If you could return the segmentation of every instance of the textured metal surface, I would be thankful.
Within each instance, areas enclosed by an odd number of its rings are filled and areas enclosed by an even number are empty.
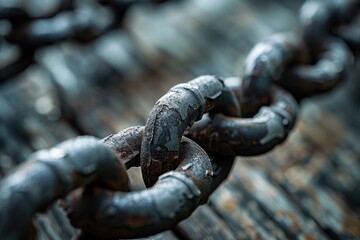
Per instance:
[[[286,139],[287,135],[294,126],[296,121],[298,109],[297,104],[291,95],[278,88],[274,87],[272,90],[271,103],[269,107],[262,107],[258,113],[253,118],[240,118],[230,117],[222,114],[210,115],[204,116],[201,121],[197,122],[189,129],[185,135],[196,141],[208,152],[220,154],[226,156],[233,156],[240,155],[242,156],[257,155],[267,152]]]
[[[249,209],[259,209],[248,214],[240,215],[246,220],[237,222],[237,226],[248,229],[249,238],[256,236],[265,236],[264,231],[278,238],[299,238],[308,237],[325,238],[329,237],[350,238],[358,236],[356,229],[358,225],[356,218],[356,193],[356,186],[356,174],[351,173],[356,170],[356,163],[352,154],[356,154],[356,139],[341,138],[338,133],[350,131],[342,128],[346,123],[339,125],[327,122],[334,117],[330,114],[317,124],[312,121],[305,123],[311,125],[305,127],[301,120],[300,124],[301,130],[307,137],[305,142],[300,141],[301,145],[309,141],[310,147],[303,151],[297,151],[296,145],[286,145],[275,151],[270,158],[265,157],[256,161],[247,160],[246,164],[237,163],[238,169],[242,174],[234,179],[245,181],[245,183],[236,181],[230,183],[234,185],[233,190],[239,193],[234,195],[238,201],[245,198]],[[82,96],[80,91],[72,93],[73,97],[68,107],[80,106],[74,113],[80,124],[85,126],[87,130],[102,135],[106,133],[113,132],[127,124],[121,120],[118,113],[125,114],[132,122],[144,121],[147,112],[152,103],[151,97],[155,100],[158,96],[150,96],[154,93],[142,91],[144,100],[136,100],[135,104],[130,102],[137,98],[135,94],[146,87],[140,87],[129,82],[129,86],[113,89],[114,85],[100,89],[82,88],[89,90],[98,97],[95,101],[90,94]],[[237,239],[241,237],[241,233],[234,228],[235,224],[230,227],[231,219],[239,216],[240,207],[236,211],[227,211],[227,217],[224,215],[227,205],[220,202],[211,209],[199,210],[192,215],[195,220],[186,221],[175,228],[174,231],[179,238],[185,237],[199,239],[206,237],[213,238],[224,236]],[[73,131],[74,125],[64,119],[60,120],[66,124],[51,133],[44,131],[43,122],[47,126],[54,126],[47,122],[56,115],[56,101],[51,111],[40,108],[46,103],[47,95],[36,101],[36,113],[18,121],[25,121],[29,123],[23,128],[30,133],[27,137],[32,140],[25,144],[35,148],[49,148],[57,141],[77,135]],[[166,44],[160,45],[161,50],[156,50],[160,53],[157,60],[165,59],[164,63],[169,69],[163,68],[157,72],[157,76],[150,77],[153,81],[148,87],[157,88],[160,92],[170,88],[158,83],[164,79],[171,79],[169,85],[173,85],[177,81],[189,78],[183,76],[175,80],[169,72],[174,71],[174,65],[181,66],[185,60],[180,58],[182,53]],[[82,66],[77,69],[73,67],[68,73],[75,72],[76,82],[86,81],[92,74],[86,74],[86,64],[79,58],[66,57],[65,62],[72,60],[66,65],[70,66],[76,62],[81,62]],[[203,72],[212,72],[214,67],[216,73],[226,72],[229,62],[224,61],[225,57],[221,53],[231,53],[220,49],[216,53],[217,59]],[[224,174],[219,170],[219,174],[225,179],[233,160],[231,156],[226,162],[223,156],[209,156],[219,169],[223,170]],[[330,165],[326,163],[326,158],[316,155],[311,162],[307,156],[303,156],[303,152],[326,154],[331,152],[325,148],[336,149],[331,157]],[[250,9],[243,3],[232,4],[226,3],[218,3],[219,8],[227,5],[227,11],[231,12],[233,4],[246,13]],[[302,166],[309,166],[302,169],[297,168],[286,170],[291,166],[286,164],[289,160],[296,159],[294,155],[303,161],[296,162]],[[336,117],[347,119],[347,123],[355,124],[356,114],[352,112],[353,120],[341,115],[343,109],[336,109],[335,114],[340,114]],[[10,134],[6,134],[11,141],[4,147],[14,149],[14,142],[22,142]],[[313,109],[305,117],[309,119],[323,113],[323,109]],[[205,20],[200,15],[192,26],[188,29],[183,30],[191,37],[195,36],[186,31]],[[36,83],[31,89],[41,89],[48,89],[50,86],[42,86],[32,79],[31,84]],[[46,227],[46,221],[40,221],[42,229],[48,229],[40,233],[51,234],[51,228]],[[127,165],[139,164],[138,157],[132,158],[128,157]],[[330,54],[330,58],[323,57],[330,64],[337,64],[334,54]],[[6,169],[11,165],[7,164],[7,158],[1,158],[0,165]],[[131,106],[135,107],[134,113],[127,114],[124,110]],[[346,56],[340,47],[332,48],[342,56]],[[168,57],[166,54],[170,54],[175,59],[175,63],[167,62]],[[92,107],[98,105],[106,106],[104,110],[99,110]],[[137,156],[137,150],[130,149],[127,153]],[[283,153],[292,152],[290,148],[294,148],[294,154],[288,157]],[[81,99],[86,99],[86,105],[76,104]],[[281,136],[280,131],[276,131],[268,136]],[[257,219],[265,219],[257,224],[248,224]],[[23,94],[26,96],[38,96],[30,91]],[[221,110],[215,108],[208,114],[212,115]],[[212,46],[204,41],[197,46]],[[106,101],[101,100],[101,93],[106,95]],[[196,74],[199,70],[194,66],[190,66]],[[319,130],[324,127],[328,129],[325,134]],[[307,181],[311,174],[315,175],[313,180]],[[48,120],[37,123],[35,119],[44,119]],[[202,225],[194,224],[205,218]],[[211,32],[217,27],[212,26],[207,29]],[[286,176],[284,182],[280,181],[282,174]],[[326,137],[327,132],[332,134],[333,138]],[[177,21],[176,17],[170,19],[172,23]],[[164,48],[166,53],[165,57],[161,55]],[[147,65],[154,68],[153,61]],[[353,207],[351,212],[346,204]],[[97,60],[100,65],[104,66],[102,61]],[[26,104],[32,105],[24,97]],[[277,205],[278,201],[287,204]],[[94,65],[93,70],[101,68]],[[49,63],[49,69],[55,69]],[[302,183],[304,187],[297,191]],[[59,236],[65,236],[60,230]],[[215,176],[217,172],[214,167],[213,171]],[[60,83],[62,77],[57,75]],[[68,87],[67,95],[72,88]],[[297,143],[296,139],[288,140]],[[11,97],[19,99],[19,95]],[[142,132],[141,128],[134,132]],[[234,175],[238,175],[235,167]],[[311,168],[316,170],[313,172],[309,172]],[[71,51],[77,48],[67,48]],[[267,81],[269,87],[272,81]],[[5,132],[13,132],[13,130],[6,130]],[[350,173],[347,178],[344,173]],[[322,176],[318,182],[317,176]],[[301,177],[306,182],[300,182]],[[266,24],[271,25],[270,19]],[[272,100],[268,97],[268,104]],[[347,104],[341,108],[348,108]],[[204,7],[205,12],[210,10]],[[340,148],[344,150],[337,153]],[[314,211],[319,208],[319,213]],[[208,12],[203,16],[209,16]],[[230,19],[224,18],[224,22]],[[225,30],[219,29],[217,30],[226,32]],[[86,86],[92,85],[86,82]],[[338,221],[332,221],[333,217]],[[354,153],[349,154],[346,150]],[[127,145],[126,141],[121,143]],[[331,176],[332,171],[336,173]],[[148,41],[155,41],[153,38]],[[343,64],[344,60],[338,63]],[[267,30],[263,26],[262,30]],[[18,155],[28,155],[22,153]],[[276,159],[277,164],[273,164]],[[184,41],[180,38],[179,42]],[[15,107],[17,104],[12,103]],[[323,147],[315,148],[323,145]],[[320,132],[320,137],[317,137]]]
[[[229,97],[227,102],[221,101],[222,105],[221,107],[217,101],[223,94],[223,92],[229,91],[221,80],[214,76],[202,76],[185,84],[181,84],[174,87],[158,101],[150,113],[146,124],[144,137],[142,145],[141,158],[141,164],[144,181],[147,186],[153,185],[159,176],[159,175],[172,169],[178,164],[178,153],[180,145],[180,140],[186,128],[202,118],[202,115],[212,109],[216,106],[226,113],[236,111],[235,97]]]
[[[271,100],[271,96],[270,91],[272,84],[275,79],[280,77],[289,66],[295,64],[305,64],[307,57],[307,51],[302,39],[292,35],[278,34],[279,35],[274,35],[255,45],[248,55],[244,63],[244,72],[240,89],[242,115],[245,117],[249,117],[254,115],[258,111],[261,106],[270,104]],[[292,79],[287,81],[292,81]]]
[[[161,175],[155,185],[148,189],[131,193],[111,192],[99,189],[78,190],[67,197],[66,206],[67,212],[73,224],[82,229],[82,238],[86,239],[90,238],[115,239],[122,237],[139,237],[152,235],[170,228],[180,221],[186,218],[196,209],[198,205],[206,202],[211,191],[212,181],[214,176],[211,162],[207,155],[196,143],[189,139],[183,138],[181,142],[181,148],[179,154],[179,163],[175,171],[171,171]],[[110,136],[104,140],[105,144],[110,141],[110,146],[117,151],[120,161],[124,161],[121,156],[129,163],[140,151],[139,145],[143,133],[139,132],[144,128],[134,128],[125,130],[113,136]],[[130,167],[139,166],[139,162],[133,161]],[[119,143],[127,143],[120,146],[116,138],[122,139]]]
[[[33,215],[39,211],[44,211],[57,199],[64,196],[80,186],[85,186],[89,184],[96,185],[115,190],[128,190],[128,179],[125,170],[111,151],[102,144],[100,144],[92,137],[80,137],[74,140],[70,140],[59,145],[48,151],[44,150],[37,153],[29,161],[17,168],[15,172],[4,178],[1,182],[0,188],[1,210],[0,234],[5,239],[15,239],[28,238],[29,231],[33,234],[32,230],[30,226]]]

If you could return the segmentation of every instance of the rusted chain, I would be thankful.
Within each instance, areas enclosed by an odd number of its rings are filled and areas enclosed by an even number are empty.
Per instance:
[[[235,96],[225,93],[230,91],[226,88],[221,79],[214,76],[204,76],[193,80],[186,84],[180,84],[174,87],[158,101],[149,116],[145,129],[145,133],[142,144],[141,159],[141,165],[144,182],[148,186],[153,185],[161,174],[175,168],[178,162],[178,153],[180,145],[180,140],[186,128],[202,118],[204,113],[223,105],[223,111],[231,115],[239,113],[236,107]],[[220,97],[228,96],[227,102]]]
[[[0,72],[0,83],[4,82],[13,76],[17,75],[23,71],[34,62],[34,56],[35,50],[31,48],[21,48],[19,51],[19,56],[15,60],[8,62],[1,67]]]
[[[0,184],[0,235],[2,239],[24,239],[31,231],[32,216],[39,211],[45,211],[55,200],[65,196],[73,190],[85,185],[100,186],[107,189],[116,190],[128,191],[128,178],[125,169],[120,163],[115,155],[109,148],[102,144],[92,137],[80,137],[73,140],[69,140],[49,150],[45,150],[38,152],[30,158],[30,160],[23,164],[13,173],[4,178]]]
[[[122,19],[118,19],[118,15],[114,14],[111,9],[100,8],[93,0],[88,3],[80,3],[75,6],[76,11],[63,11],[50,18],[33,19],[30,21],[22,21],[12,22],[13,27],[5,37],[7,41],[23,46],[32,47],[39,47],[44,46],[69,39],[74,39],[82,41],[90,41],[100,36],[104,33],[115,28]],[[99,18],[103,20],[100,21],[96,20]],[[95,19],[94,16],[98,16]]]
[[[311,50],[315,50],[319,46],[325,41],[326,41],[330,33],[336,32],[338,27],[353,21],[355,17],[359,15],[360,2],[357,0],[309,0],[304,3],[301,9],[299,18],[302,26],[303,32],[303,37],[308,46]]]
[[[160,176],[155,185],[148,189],[129,193],[105,191],[106,190],[92,188],[83,190],[79,190],[68,196],[65,208],[69,209],[68,214],[74,226],[81,228],[84,239],[94,238],[109,239],[116,239],[120,237],[124,237],[129,238],[147,236],[163,231],[170,228],[180,221],[188,217],[199,205],[206,202],[211,192],[213,173],[212,165],[208,156],[196,143],[184,137],[181,141],[181,146],[179,154],[179,163],[174,171],[170,171]],[[117,153],[126,159],[119,159],[123,162],[127,162],[128,167],[138,167],[140,162],[131,160],[137,157],[140,151],[140,146],[143,128],[134,127],[126,130],[108,138],[104,142],[109,144]]]
[[[100,143],[93,139],[69,141],[35,155],[37,160],[27,162],[3,180],[0,186],[0,213],[4,213],[10,219],[0,221],[0,234],[15,240],[23,237],[31,225],[31,217],[37,211],[43,210],[57,198],[66,198],[63,204],[73,224],[82,230],[80,238],[87,239],[97,237],[111,239],[147,236],[170,228],[191,214],[200,204],[205,203],[210,194],[227,177],[236,155],[255,155],[265,153],[284,141],[295,124],[298,112],[297,100],[327,91],[341,82],[346,75],[347,65],[352,62],[353,57],[346,44],[352,44],[350,49],[356,50],[356,41],[341,37],[345,33],[337,30],[348,26],[353,29],[352,21],[359,21],[359,0],[334,0],[320,1],[312,0],[306,2],[301,13],[303,31],[300,35],[278,34],[270,37],[257,44],[247,57],[242,78],[231,78],[224,80],[214,76],[202,76],[187,83],[175,86],[157,102],[150,114],[145,127],[133,127],[106,138]],[[141,166],[144,182],[150,188],[139,192],[128,192],[126,171],[121,165],[128,167]],[[24,214],[22,223],[14,228],[10,212],[14,210],[18,214]],[[125,3],[121,1],[100,1],[105,6]],[[46,197],[41,199],[39,191],[46,191]],[[16,13],[25,18],[29,13]],[[29,187],[30,183],[38,187],[34,190]],[[39,13],[37,21],[43,21]],[[72,189],[76,189],[72,194],[67,195]],[[313,11],[307,12],[308,7]],[[17,207],[20,203],[25,205]]]
[[[350,23],[339,26],[335,31],[335,34],[345,41],[353,51],[354,52],[359,51],[360,47],[360,15],[359,13],[351,23]]]
[[[258,113],[253,118],[242,118],[230,117],[222,114],[208,115],[204,116],[201,121],[196,122],[184,135],[194,140],[208,152],[220,154],[226,156],[237,156],[235,155],[245,156],[258,155],[267,152],[272,149],[277,145],[285,140],[288,134],[295,124],[298,112],[298,105],[290,94],[274,86],[271,92],[271,105],[262,107]]]
[[[18,0],[8,1],[2,0],[0,3],[0,19],[6,19],[12,21],[20,21],[25,19],[29,20],[30,19],[34,19],[49,18],[54,16],[58,13],[65,10],[72,9],[74,0],[55,0],[44,4],[44,1],[36,0]]]
[[[1,66],[0,71],[0,83],[5,81],[19,73],[35,62],[33,56],[36,50],[46,46],[68,40],[78,41],[83,43],[93,41],[108,32],[116,29],[120,27],[127,11],[132,6],[139,3],[152,3],[157,4],[169,1],[167,0],[68,0],[62,1],[56,0],[45,3],[39,0],[17,0],[13,1],[0,1],[0,20],[6,20],[10,29],[2,33],[2,37],[8,42],[17,46],[22,50],[21,58],[5,66]]]
[[[302,39],[290,34],[276,34],[265,39],[253,47],[247,57],[244,64],[244,73],[242,77],[242,82],[239,88],[239,92],[241,108],[241,115],[244,117],[251,117],[258,111],[261,106],[270,104],[271,99],[271,95],[270,91],[273,81],[277,78],[282,75],[287,68],[295,64],[303,64],[308,61],[308,54],[306,48]]]
[[[323,45],[324,46],[315,63],[313,64],[309,63],[295,66],[286,71],[280,78],[275,80],[277,84],[278,84],[286,89],[298,100],[331,90],[335,86],[345,80],[347,67],[353,62],[354,58],[350,50],[341,39],[333,38],[328,38]]]
[[[9,21],[12,27],[5,37],[9,42],[24,46],[39,47],[44,46],[69,39],[73,39],[84,42],[87,42],[97,38],[107,32],[120,26],[128,8],[137,3],[159,3],[167,1],[151,0],[89,0],[83,1],[79,0],[75,1],[56,1],[47,8],[41,7],[41,1],[32,0],[30,1],[19,0],[12,2],[6,1],[0,2],[0,19],[5,19]],[[37,3],[37,6],[32,6]]]

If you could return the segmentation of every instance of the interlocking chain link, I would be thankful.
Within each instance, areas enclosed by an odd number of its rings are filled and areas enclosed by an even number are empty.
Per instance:
[[[1,35],[2,39],[19,47],[20,54],[17,59],[0,68],[0,82],[5,81],[11,77],[21,72],[35,62],[34,55],[35,51],[40,48],[46,46],[66,40],[71,40],[85,43],[94,40],[109,31],[120,27],[127,10],[133,5],[139,3],[159,3],[166,2],[166,0],[67,0],[63,1],[59,0],[48,0],[44,1],[38,0],[22,0],[10,1],[2,0],[0,3],[0,20],[5,20],[10,25],[8,30]]]
[[[359,50],[359,38],[353,37],[349,32],[359,33],[360,0],[309,0],[303,6],[299,15],[303,30],[300,34],[276,34],[263,40],[252,49],[245,61],[243,76],[224,79],[214,76],[202,76],[184,84],[176,85],[157,102],[150,114],[145,126],[131,127],[99,141],[91,137],[80,137],[60,144],[51,149],[38,152],[0,183],[0,213],[7,221],[0,221],[0,235],[8,239],[19,239],[25,236],[29,237],[32,215],[47,208],[56,199],[63,198],[62,205],[74,226],[82,229],[80,239],[96,238],[107,239],[130,238],[148,236],[171,228],[187,217],[201,204],[205,203],[210,195],[229,173],[236,155],[250,156],[266,153],[284,141],[295,125],[301,100],[307,97],[330,90],[345,78],[348,67],[354,60],[353,53]],[[79,29],[88,30],[90,38],[103,32],[107,25],[94,27],[90,20],[83,25],[76,21],[68,21],[60,32],[44,27],[45,32],[30,31],[45,18],[54,17],[46,26],[58,18],[56,14],[73,7],[72,2],[64,1],[51,10],[44,12],[29,12],[26,8],[26,1],[15,1],[12,5],[0,4],[0,15],[14,24],[14,30],[5,38],[22,46],[27,44],[38,46],[76,35]],[[140,165],[147,189],[137,192],[129,192],[129,180],[125,170]],[[123,7],[136,1],[118,1],[102,0],[100,4],[110,5],[121,12]],[[11,227],[13,221],[17,222],[16,230]]]

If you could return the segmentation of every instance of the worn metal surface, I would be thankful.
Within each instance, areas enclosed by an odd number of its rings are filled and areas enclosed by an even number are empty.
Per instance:
[[[337,27],[338,27],[349,21],[349,19],[353,18],[358,15],[358,10],[360,3],[358,0],[334,1],[317,1],[306,1],[304,5],[300,8],[300,19],[301,23],[304,27],[303,33],[305,41],[315,48],[317,46],[326,39],[329,32],[337,32]],[[355,32],[355,36],[357,36]]]
[[[79,138],[65,142],[55,147],[48,151],[44,150],[37,153],[29,160],[16,169],[14,173],[9,175],[2,180],[0,186],[0,196],[1,206],[0,213],[1,217],[0,226],[0,235],[5,239],[12,239],[31,238],[29,234],[33,234],[34,230],[31,221],[34,214],[39,211],[45,211],[57,198],[62,197],[81,186],[89,185],[87,184],[102,186],[109,189],[127,191],[128,189],[128,179],[125,170],[111,151],[102,144],[100,144],[92,137],[79,137]]]
[[[178,85],[172,88],[169,92],[159,99],[153,109],[150,113],[145,128],[145,133],[141,150],[141,164],[144,181],[147,186],[153,185],[160,175],[175,168],[178,163],[178,153],[180,146],[180,140],[186,128],[202,118],[203,114],[215,108],[221,108],[221,112],[232,114],[239,112],[235,100],[235,96],[231,95],[221,79],[214,76],[202,76],[187,83]]]
[[[306,63],[308,57],[307,48],[300,37],[289,34],[277,34],[267,38],[254,46],[248,55],[244,63],[244,68],[241,87],[238,95],[241,96],[241,103],[242,115],[245,117],[253,116],[263,106],[271,103],[271,96],[270,91],[273,81],[281,76],[288,67],[294,64],[302,64]],[[287,82],[293,83],[292,79]]]
[[[329,39],[324,43],[321,55],[317,59],[315,64],[311,65],[310,63],[302,66],[295,66],[291,69],[285,72],[283,76],[276,81],[280,85],[288,90],[296,99],[301,100],[307,97],[325,92],[327,92],[340,83],[346,78],[346,73],[349,66],[354,60],[353,56],[349,48],[341,39],[333,38],[334,39]]]
[[[206,202],[211,192],[212,180],[214,175],[211,162],[207,155],[196,143],[189,139],[183,138],[181,142],[181,148],[179,154],[179,163],[175,171],[170,171],[161,175],[155,185],[148,189],[131,193],[111,192],[99,189],[77,190],[66,198],[66,205],[67,213],[74,225],[82,229],[82,238],[86,239],[90,238],[117,239],[120,237],[139,237],[152,235],[168,229],[180,221],[188,217],[198,205]],[[111,135],[104,140],[105,144],[112,138],[110,145],[128,162],[140,152],[139,144],[144,134],[139,132],[144,128],[130,128],[113,136],[122,139],[121,143],[127,143],[121,146]],[[132,167],[138,167],[140,162],[132,161]],[[125,154],[130,152],[130,156]],[[124,161],[121,157],[119,161]]]
[[[271,105],[262,107],[258,113],[253,118],[241,118],[229,117],[223,114],[209,115],[204,116],[201,121],[197,122],[189,129],[185,135],[196,141],[208,152],[220,154],[224,156],[233,156],[240,155],[242,156],[257,155],[267,152],[285,140],[288,134],[295,124],[297,116],[298,108],[297,104],[291,95],[278,88],[272,88]]]
[[[125,87],[124,86],[104,88],[106,90],[94,90],[94,92],[101,93],[106,95],[105,100],[97,100],[91,103],[92,106],[101,105],[103,106],[105,110],[97,110],[97,114],[92,113],[94,109],[83,107],[76,110],[85,114],[79,117],[80,122],[85,123],[88,129],[100,135],[98,136],[104,136],[110,132],[113,132],[127,124],[133,125],[132,121],[143,123],[147,113],[153,102],[168,89],[170,85],[174,85],[174,81],[181,81],[185,79],[189,79],[184,70],[174,67],[173,64],[179,66],[184,63],[183,59],[175,57],[181,55],[173,55],[175,59],[175,63],[168,63],[166,66],[170,67],[166,70],[158,70],[155,75],[147,74],[145,80],[141,80],[144,85],[140,87],[136,84],[132,83]],[[330,149],[346,149],[345,157],[339,157],[346,162],[350,161],[349,165],[354,168],[344,168],[344,163],[339,170],[337,166],[330,168],[323,164],[328,161],[321,161],[319,165],[316,157],[313,162],[308,162],[308,156],[303,158],[304,162],[297,162],[301,166],[309,163],[309,169],[313,167],[317,169],[326,169],[321,172],[326,178],[326,184],[314,184],[314,191],[318,191],[318,188],[332,189],[327,199],[336,199],[334,202],[343,208],[343,204],[339,204],[342,200],[338,201],[338,199],[347,199],[345,202],[351,206],[355,206],[356,198],[351,197],[354,188],[348,187],[347,193],[345,195],[345,187],[340,186],[350,186],[347,184],[352,183],[356,187],[356,178],[351,178],[351,181],[348,180],[344,182],[344,172],[348,173],[355,170],[356,161],[353,155],[357,155],[356,144],[358,137],[355,133],[349,135],[353,137],[339,138],[344,140],[342,145],[342,140],[332,142],[326,134],[329,133],[337,138],[339,135],[338,129],[343,129],[344,132],[356,131],[352,128],[343,127],[347,126],[345,121],[334,125],[332,120],[337,119],[332,114],[338,115],[342,114],[344,106],[335,101],[335,106],[342,106],[331,114],[326,114],[323,121],[318,122],[318,125],[311,121],[312,126],[306,124],[302,124],[303,119],[300,120],[299,126],[303,126],[299,130],[301,135],[303,131],[309,136],[316,138],[316,146],[324,146],[319,148],[312,146],[314,142],[312,141],[309,142],[310,148],[314,151],[320,154],[331,146]],[[307,214],[299,214],[300,218],[305,219],[313,219],[315,215],[316,217],[315,225],[316,223],[317,228],[310,228],[314,231],[314,235],[326,237],[340,236],[344,238],[347,236],[352,237],[356,237],[356,231],[357,223],[351,215],[348,210],[342,211],[342,218],[337,215],[336,208],[332,207],[332,216],[337,216],[338,221],[334,225],[331,217],[327,218],[323,216],[329,211],[327,207],[322,213],[317,215],[313,212],[316,208],[310,206],[305,208],[304,208],[306,201],[300,193],[297,201],[293,201],[293,196],[291,192],[285,191],[285,196],[290,196],[291,201],[294,208],[298,207]],[[204,215],[194,213],[193,225],[189,219],[188,227],[183,231],[175,230],[175,232],[179,238],[185,237],[198,239],[217,236],[233,236],[235,239],[234,228],[230,228],[221,223],[221,222],[229,225],[229,221],[224,217],[218,217],[223,215],[221,205],[217,205],[219,207],[204,211],[208,213],[205,216],[209,216],[209,224],[207,229],[212,229],[212,231],[208,231],[203,227],[196,228],[194,222],[200,222],[199,219],[203,219]],[[26,120],[33,124],[29,124],[24,128],[31,133],[30,136],[32,140],[29,145],[39,148],[49,147],[59,140],[68,138],[76,134],[71,126],[66,123],[57,128],[60,130],[51,130],[57,134],[53,135],[42,130],[44,124],[47,126],[55,126],[46,118],[47,114],[35,112],[39,110],[34,110],[30,117],[31,120]],[[246,163],[252,169],[264,169],[266,178],[265,179],[271,187],[273,186],[279,194],[280,197],[284,197],[282,185],[278,185],[278,181],[274,181],[275,178],[269,178],[270,175],[274,176],[275,169],[279,168],[278,172],[283,172],[284,171],[280,166],[287,163],[289,159],[293,159],[294,155],[299,157],[303,156],[300,151],[295,153],[290,158],[280,154],[270,159],[266,158],[262,158],[257,161],[250,160]],[[270,218],[270,222],[274,224],[272,228],[268,223],[267,226],[270,230],[275,229],[285,229],[286,236],[302,236],[302,234],[307,232],[307,228],[302,226],[302,229],[298,235],[292,232],[294,229],[291,224],[283,224],[284,219],[281,214],[278,219],[274,218]],[[189,67],[194,72],[191,74],[197,74],[201,71],[208,72],[214,71],[215,75],[221,73],[220,67],[212,68],[212,67],[217,65],[226,68],[225,65],[219,64],[219,61],[214,61],[213,66],[211,63],[212,60],[208,60],[208,66],[193,66]],[[266,207],[275,201],[271,199],[262,202],[261,198],[255,197],[253,193],[249,193],[250,199],[258,204],[261,203],[261,208],[259,209],[265,219],[270,216],[273,210],[264,210]],[[27,97],[32,96],[35,100],[42,92],[37,90],[45,88],[36,84],[37,81],[32,80],[30,84],[23,88],[24,89],[31,87],[31,89],[36,89],[36,93],[27,92],[25,93]],[[236,6],[243,11],[248,11],[256,15],[256,13],[252,7],[245,8],[243,3],[230,3],[231,1],[226,2],[232,9],[236,9],[235,6]],[[310,118],[311,115],[325,114],[326,110],[321,108],[315,110],[310,107],[309,115],[305,115],[304,118]],[[72,69],[70,72],[76,73],[77,78],[82,78],[86,81],[86,74],[81,74],[82,70],[80,69]],[[175,71],[176,74],[183,75],[176,79],[172,78],[166,84],[170,84],[166,87],[164,81],[162,84],[159,80],[169,79]],[[238,196],[237,199],[244,195],[242,189],[236,187],[234,191],[234,196]],[[160,90],[158,94],[150,93],[145,91],[149,86]],[[316,137],[320,131],[317,131],[320,125],[322,127],[327,124],[326,130],[320,137]],[[288,147],[289,148],[294,145],[286,145],[275,152],[286,152]],[[245,221],[237,223],[242,226],[245,226],[249,219],[252,219],[252,216],[247,216]],[[130,105],[139,107],[135,109],[130,113],[125,111]],[[350,228],[345,228],[344,221],[341,219],[350,219],[352,224],[346,224]],[[261,224],[254,225],[257,232],[261,232]],[[252,175],[247,175],[250,180],[257,179],[257,175],[250,174]],[[263,30],[264,26],[269,24],[268,22],[260,24],[257,22],[258,26]],[[235,40],[228,48],[233,50],[237,44]],[[43,119],[42,124],[34,123],[34,119]],[[299,172],[300,177],[304,177],[304,172],[298,171],[295,168],[294,173]],[[272,233],[272,231],[269,231],[271,234],[280,238],[285,235]],[[104,112],[106,117],[100,118],[96,115]],[[334,171],[339,171],[335,178],[330,173]],[[86,99],[88,98],[78,95],[74,99]],[[274,159],[277,159],[280,164],[273,166]],[[23,97],[26,103],[25,105],[33,105],[24,97]],[[43,233],[49,234],[49,227],[44,229]],[[141,99],[135,94],[141,92],[143,99]],[[226,214],[230,219],[232,216],[232,211],[231,211]],[[157,60],[164,58],[166,63],[167,56],[161,56]],[[193,20],[194,22],[199,23],[201,18],[197,16],[198,21]],[[153,68],[154,62],[152,62],[147,65]],[[153,81],[146,84],[146,79],[150,79]],[[215,227],[216,223],[217,224],[224,227],[220,228]],[[130,104],[133,99],[136,103],[136,105]],[[185,40],[180,39],[179,42],[183,44]],[[325,207],[328,200],[322,202]],[[220,233],[223,231],[228,231],[225,235]],[[297,211],[290,208],[286,211]],[[185,31],[189,30],[186,28],[178,31]],[[172,22],[168,23],[164,23],[172,26]],[[292,137],[289,141],[296,141]],[[335,157],[343,154],[339,153],[335,155]],[[169,47],[171,55],[173,50]],[[226,52],[226,46],[222,51]],[[124,100],[127,97],[132,100]],[[220,29],[218,31],[224,31],[226,30]],[[21,99],[18,95],[16,99]],[[339,191],[342,187],[344,191]],[[240,194],[235,195],[235,191]],[[326,221],[328,225],[322,223]],[[318,231],[322,232],[322,235],[318,233]],[[217,57],[222,58],[226,59],[227,57]],[[278,6],[276,6],[280,9],[284,9]],[[353,152],[350,155],[348,151]],[[342,235],[341,234],[342,232],[347,232]],[[41,101],[39,101],[38,106],[40,105]],[[306,148],[305,152],[310,149]],[[11,144],[7,147],[11,148]],[[206,50],[206,43],[204,47]],[[333,131],[328,132],[329,129]],[[309,140],[307,137],[305,141]],[[4,161],[5,165],[6,167],[6,161]],[[17,104],[11,103],[16,106]],[[187,220],[183,223],[186,224]],[[202,8],[197,8],[198,10]],[[209,28],[214,28],[213,26]],[[199,41],[201,42],[201,37]],[[220,56],[220,54],[215,55]]]

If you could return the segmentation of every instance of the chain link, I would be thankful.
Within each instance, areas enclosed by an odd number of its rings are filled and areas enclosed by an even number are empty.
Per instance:
[[[125,14],[132,5],[140,3],[159,3],[166,2],[166,0],[86,0],[46,1],[47,4],[42,1],[36,0],[19,0],[15,1],[0,1],[0,19],[8,23],[9,29],[2,34],[2,40],[19,47],[20,51],[18,58],[0,69],[0,83],[21,72],[36,61],[34,59],[34,54],[37,49],[66,40],[78,41],[84,43],[89,42],[101,36],[107,32],[119,28],[123,21]]]
[[[264,39],[251,50],[245,61],[243,76],[224,79],[214,76],[202,76],[184,84],[176,85],[158,101],[149,115],[146,125],[129,128],[99,141],[91,137],[82,137],[67,141],[49,150],[38,152],[0,183],[0,214],[7,217],[7,222],[0,221],[0,235],[8,239],[18,239],[27,236],[33,213],[46,209],[55,199],[64,198],[62,205],[74,226],[82,230],[79,238],[87,239],[91,237],[107,239],[130,238],[148,236],[171,228],[187,217],[201,204],[205,203],[210,195],[229,173],[236,156],[249,156],[265,153],[284,141],[295,125],[299,110],[298,104],[305,98],[328,91],[345,79],[348,67],[354,60],[353,53],[359,50],[359,39],[348,33],[353,31],[358,35],[360,8],[360,2],[355,0],[331,0],[323,1],[309,0],[302,6],[300,13],[300,21],[303,27],[300,34],[277,34]],[[116,20],[100,26],[88,19],[77,16],[74,12],[62,20],[59,14],[74,7],[71,1],[65,1],[48,11],[34,13],[28,10],[26,1],[5,2],[0,4],[0,18],[9,20],[14,28],[5,38],[21,46],[37,47],[70,37],[86,36],[85,41],[96,37],[116,25],[124,9],[137,1],[118,1],[102,0],[97,3],[111,7]],[[129,192],[129,182],[125,169],[141,166],[143,178],[148,189],[137,192]],[[63,29],[50,27],[58,21],[64,21]],[[13,220],[18,223],[16,231],[10,226]],[[23,67],[17,67],[17,71],[21,71]],[[21,215],[21,220],[14,218]]]

